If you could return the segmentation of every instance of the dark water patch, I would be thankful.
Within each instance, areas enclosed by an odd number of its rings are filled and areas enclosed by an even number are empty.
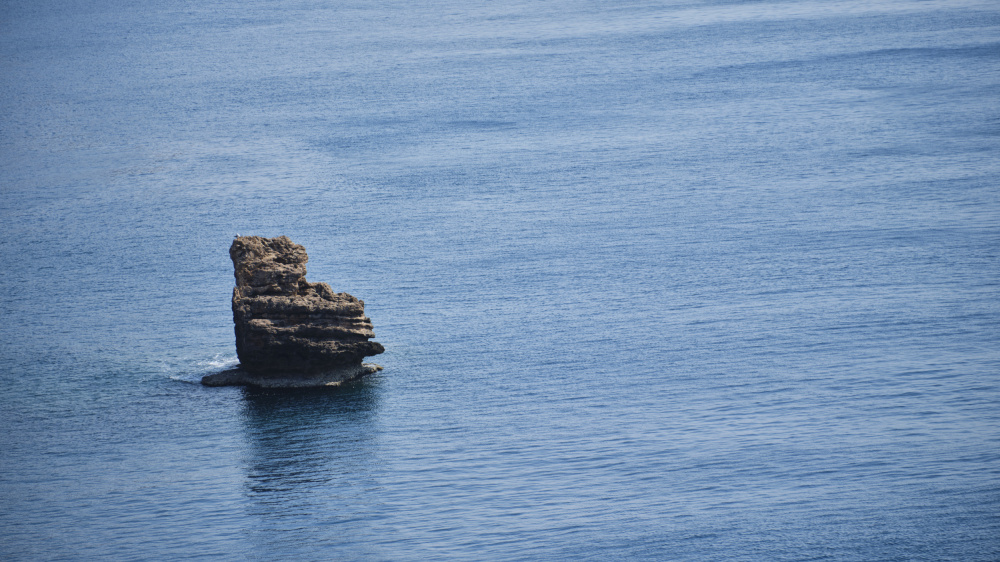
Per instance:
[[[460,120],[458,121],[451,121],[447,123],[450,127],[461,129],[482,130],[500,130],[514,128],[517,124],[513,122],[492,120]]]

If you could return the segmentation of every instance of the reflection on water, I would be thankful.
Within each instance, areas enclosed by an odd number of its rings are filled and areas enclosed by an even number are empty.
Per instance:
[[[245,389],[243,419],[248,447],[246,465],[248,490],[255,494],[296,494],[307,489],[336,483],[349,477],[353,479],[366,473],[371,449],[369,445],[373,438],[372,422],[375,414],[376,399],[374,386],[363,381],[343,388],[317,389]]]
[[[343,534],[344,526],[365,528],[366,512],[373,507],[367,498],[378,485],[373,474],[373,452],[376,446],[377,383],[367,379],[340,387],[313,389],[244,389],[242,418],[246,442],[245,461],[247,508],[252,523],[247,530],[255,549],[275,549],[275,553],[295,552],[303,543],[330,542]],[[349,533],[356,537],[359,529]]]

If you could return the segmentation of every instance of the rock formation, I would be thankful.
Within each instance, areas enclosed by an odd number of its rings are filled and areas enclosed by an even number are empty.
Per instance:
[[[244,236],[235,238],[230,249],[236,280],[232,301],[239,368],[205,377],[201,383],[212,386],[243,384],[272,387],[329,385],[381,370],[380,366],[362,363],[362,358],[384,352],[382,344],[368,340],[374,336],[372,323],[364,314],[364,302],[346,293],[334,293],[326,283],[310,283],[305,280],[307,255],[304,247],[283,236],[271,239],[255,236]]]

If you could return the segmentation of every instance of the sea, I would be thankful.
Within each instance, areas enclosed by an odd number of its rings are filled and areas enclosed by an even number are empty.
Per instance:
[[[0,560],[362,560],[995,561],[1000,559],[1000,5],[994,0],[136,0],[0,0]],[[384,352],[379,374],[336,388],[284,390],[203,387],[200,378],[237,365],[230,298],[234,280],[228,248],[235,235],[288,236],[309,251],[308,278],[362,299]]]

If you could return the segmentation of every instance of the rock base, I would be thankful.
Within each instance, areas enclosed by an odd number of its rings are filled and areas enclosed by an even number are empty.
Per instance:
[[[363,364],[332,369],[314,374],[273,374],[265,375],[253,374],[238,368],[224,371],[203,377],[201,383],[207,386],[217,387],[222,386],[252,386],[266,388],[293,388],[335,386],[347,381],[369,375],[382,370],[381,366],[364,362]]]

